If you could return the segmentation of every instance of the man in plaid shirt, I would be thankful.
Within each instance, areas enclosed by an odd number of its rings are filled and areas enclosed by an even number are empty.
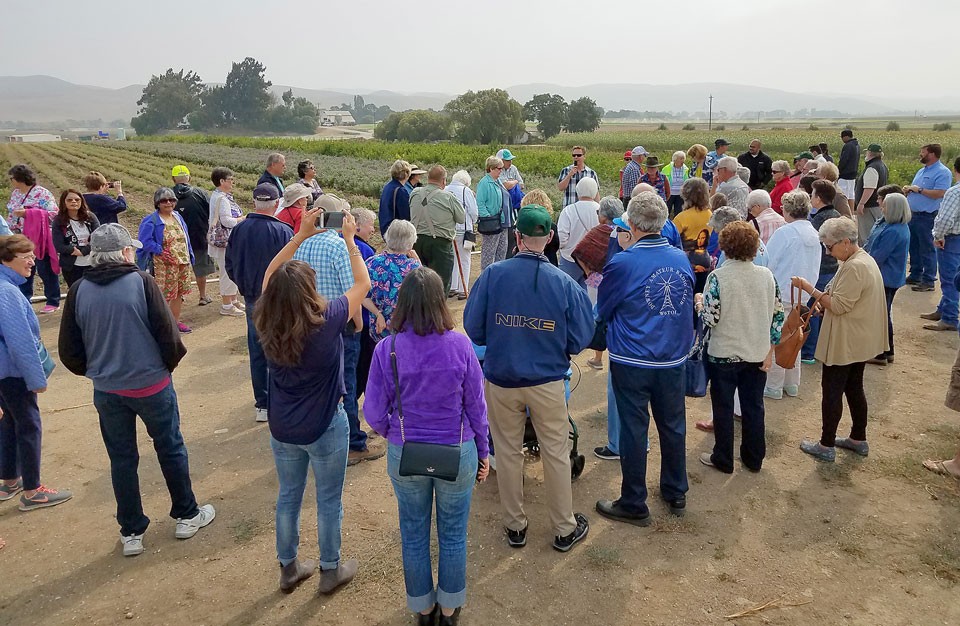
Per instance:
[[[584,178],[589,177],[597,181],[599,187],[599,179],[595,171],[585,165],[584,160],[586,150],[581,146],[574,146],[572,149],[573,164],[564,168],[561,172],[558,178],[558,189],[564,193],[563,200],[563,208],[578,201],[576,189],[577,183]]]
[[[294,259],[306,262],[315,271],[317,292],[328,301],[336,300],[352,287],[354,282],[346,243],[335,230],[325,230],[304,241],[294,255]],[[357,392],[357,371],[360,348],[360,335],[349,328],[343,335],[344,380],[346,391],[343,400],[344,409],[347,414],[350,430],[348,465],[382,457],[385,453],[385,445],[367,446],[367,433],[360,428]],[[343,211],[344,204],[338,197],[325,193],[316,200],[315,206],[323,208],[326,213]],[[356,331],[362,330],[362,321],[356,323]]]

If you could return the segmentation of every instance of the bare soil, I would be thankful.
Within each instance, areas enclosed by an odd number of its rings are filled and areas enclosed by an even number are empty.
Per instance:
[[[540,462],[530,459],[526,473],[527,510],[531,523],[526,549],[509,549],[502,534],[495,476],[476,490],[469,536],[468,598],[462,624],[730,624],[960,624],[960,482],[924,471],[922,459],[949,457],[960,443],[960,417],[942,406],[958,341],[956,334],[923,331],[917,314],[934,309],[937,295],[904,290],[895,302],[897,364],[868,368],[866,381],[871,413],[869,459],[840,451],[835,465],[820,464],[797,449],[802,437],[819,435],[819,366],[804,366],[800,398],[767,402],[768,457],[759,475],[738,469],[729,477],[697,463],[697,455],[712,448],[713,436],[693,429],[693,422],[709,415],[709,399],[688,399],[688,512],[684,519],[671,518],[658,498],[659,453],[655,430],[648,474],[655,525],[646,529],[609,522],[592,512],[596,499],[617,497],[620,478],[619,464],[594,458],[592,449],[605,443],[605,375],[586,368],[587,352],[574,359],[582,373],[571,400],[571,413],[580,428],[580,451],[587,456],[586,470],[574,486],[574,504],[591,519],[590,536],[565,556],[552,550]],[[150,624],[407,624],[413,621],[405,607],[396,507],[383,459],[348,468],[344,498],[343,555],[360,559],[359,577],[332,598],[317,597],[313,579],[289,596],[278,592],[273,530],[276,483],[266,424],[255,424],[246,357],[244,320],[218,316],[216,304],[199,308],[193,293],[184,308],[184,318],[196,331],[184,338],[190,352],[174,375],[196,495],[217,507],[217,520],[189,541],[176,541],[164,483],[149,441],[142,429],[140,477],[145,509],[153,522],[145,538],[146,553],[133,559],[121,557],[108,461],[100,436],[90,383],[58,367],[40,401],[44,422],[43,481],[75,492],[73,501],[52,509],[21,514],[13,501],[0,504],[0,534],[8,543],[0,553],[0,624],[111,624],[128,621]],[[315,507],[308,483],[302,520],[301,555],[317,556]],[[55,348],[60,314],[40,319],[47,347]],[[725,617],[779,599],[781,603],[748,617],[730,620]]]

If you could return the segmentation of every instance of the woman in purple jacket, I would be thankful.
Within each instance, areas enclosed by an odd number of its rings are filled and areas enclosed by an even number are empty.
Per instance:
[[[410,272],[401,284],[397,306],[390,321],[395,336],[381,341],[375,349],[366,390],[364,414],[369,425],[388,440],[388,470],[398,502],[407,606],[418,614],[418,624],[434,624],[439,611],[439,624],[456,624],[466,597],[466,541],[472,489],[476,480],[484,481],[488,473],[488,430],[482,372],[468,337],[455,331],[440,277],[433,270],[421,267]],[[399,469],[404,442],[460,445],[460,466],[454,482],[425,476],[400,476]],[[439,551],[438,582],[434,587],[430,553],[430,521],[435,497]],[[403,408],[403,424],[398,415],[391,355],[396,355],[400,402]]]

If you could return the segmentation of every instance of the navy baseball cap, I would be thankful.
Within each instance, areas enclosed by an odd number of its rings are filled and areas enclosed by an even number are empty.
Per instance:
[[[253,194],[254,200],[263,202],[276,201],[281,197],[278,189],[275,185],[268,183],[261,183],[254,189]]]

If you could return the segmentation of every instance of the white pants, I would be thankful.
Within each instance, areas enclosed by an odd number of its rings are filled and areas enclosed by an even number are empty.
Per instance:
[[[238,287],[228,276],[225,269],[225,248],[220,248],[212,245],[208,245],[208,253],[215,261],[219,271],[219,291],[221,296],[236,296],[238,293]]]
[[[800,363],[800,355],[798,354],[796,362],[793,368],[789,369],[785,369],[777,365],[775,359],[767,376],[766,388],[781,391],[786,386],[792,386],[799,387],[801,370]]]
[[[471,250],[464,249],[464,244],[463,233],[458,233],[455,240],[460,261],[460,265],[464,278],[469,286],[471,263]],[[453,268],[451,283],[451,290],[463,294],[466,292],[460,280],[460,272],[455,261]]]

